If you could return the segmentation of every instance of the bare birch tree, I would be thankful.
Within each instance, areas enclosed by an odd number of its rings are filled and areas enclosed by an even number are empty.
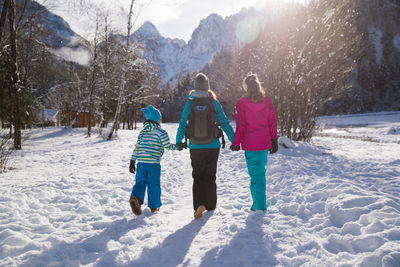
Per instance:
[[[93,58],[90,69],[90,73],[89,78],[90,80],[88,85],[89,91],[88,102],[89,111],[88,134],[89,138],[91,135],[91,131],[94,109],[95,103],[96,91],[97,74],[99,67],[99,62],[98,58],[99,58],[98,54],[99,39],[98,34],[99,36],[99,19],[100,19],[99,15],[97,15],[96,24],[96,28],[94,37],[93,42]]]
[[[118,127],[121,110],[125,93],[126,80],[126,76],[132,63],[133,58],[132,57],[132,53],[130,45],[130,38],[132,26],[132,22],[133,8],[135,0],[132,0],[130,6],[128,14],[127,31],[126,40],[125,55],[126,53],[125,59],[121,64],[121,68],[122,72],[120,77],[121,77],[119,88],[119,94],[118,101],[111,129],[107,135],[107,139],[110,140],[114,132]]]

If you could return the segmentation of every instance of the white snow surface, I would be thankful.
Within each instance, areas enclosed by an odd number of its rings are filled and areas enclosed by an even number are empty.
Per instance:
[[[134,179],[128,170],[130,156],[140,130],[120,130],[116,139],[107,141],[95,136],[88,138],[83,129],[45,128],[23,133],[30,136],[23,144],[23,149],[13,155],[11,168],[0,175],[0,266],[300,266],[400,266],[400,121],[400,112],[335,117],[322,117],[319,121],[322,130],[308,143],[295,142],[288,150],[280,146],[278,153],[269,156],[267,167],[267,212],[250,212],[251,198],[249,187],[250,182],[243,151],[232,152],[228,149],[221,149],[217,172],[218,199],[217,210],[206,212],[200,220],[193,220],[191,165],[188,151],[169,151],[164,154],[162,162],[162,207],[158,213],[151,214],[144,202],[142,215],[137,217],[131,213],[128,202]],[[178,124],[162,124],[174,141]],[[360,124],[360,118],[369,122]]]

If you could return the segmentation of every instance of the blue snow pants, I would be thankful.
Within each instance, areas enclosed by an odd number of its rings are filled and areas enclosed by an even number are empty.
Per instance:
[[[245,151],[245,155],[248,171],[251,178],[250,189],[253,201],[252,208],[254,210],[261,210],[266,211],[266,175],[265,177],[266,171],[266,167],[268,156],[269,150],[262,150],[260,151]]]
[[[159,163],[143,163],[139,162],[137,164],[135,180],[135,184],[132,189],[131,197],[134,195],[140,198],[140,204],[143,204],[144,199],[146,190],[146,186],[148,190],[147,194],[148,196],[148,207],[152,209],[159,208],[161,205],[161,190],[160,186],[161,166]]]

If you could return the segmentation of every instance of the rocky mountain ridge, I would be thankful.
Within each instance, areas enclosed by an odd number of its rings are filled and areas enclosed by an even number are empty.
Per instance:
[[[188,43],[180,39],[176,39],[166,38],[162,36],[151,22],[145,22],[132,36],[133,40],[142,44],[145,52],[145,57],[155,63],[160,68],[160,74],[163,83],[170,82],[174,83],[178,77],[194,71],[198,71],[211,61],[215,53],[219,51],[224,46],[238,46],[239,44],[237,40],[229,17],[225,19],[216,14],[211,14],[200,22],[199,26],[195,29]]]

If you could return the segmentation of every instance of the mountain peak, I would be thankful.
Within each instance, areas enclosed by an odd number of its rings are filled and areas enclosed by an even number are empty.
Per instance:
[[[160,34],[154,24],[149,21],[146,21],[136,32],[141,34],[146,35],[160,36]]]
[[[200,22],[200,25],[208,22],[209,24],[210,22],[217,23],[223,23],[224,20],[223,17],[215,13],[213,13],[209,15],[204,19],[203,18]]]

